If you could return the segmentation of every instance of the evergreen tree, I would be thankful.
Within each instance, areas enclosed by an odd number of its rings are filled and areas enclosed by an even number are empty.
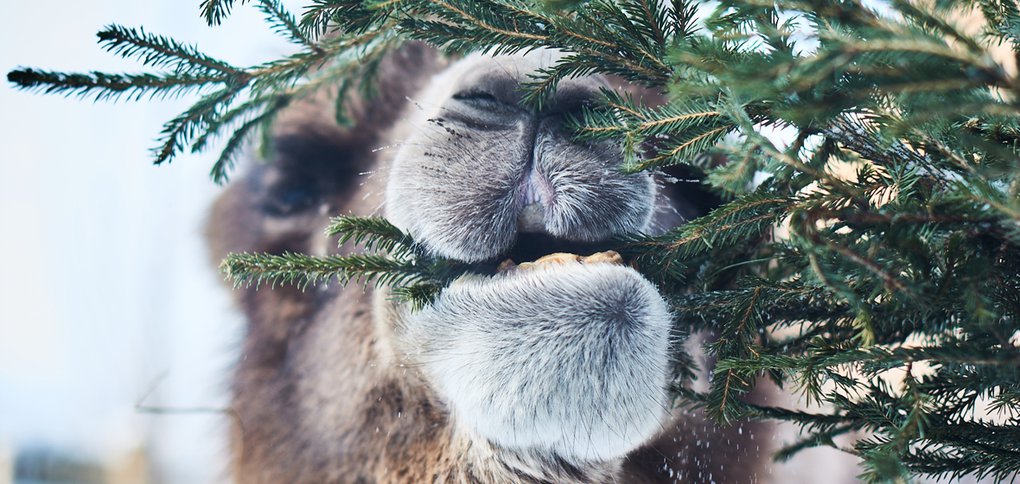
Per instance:
[[[718,336],[706,349],[718,360],[709,389],[700,394],[683,385],[693,372],[688,357],[677,353],[677,404],[698,406],[723,423],[744,419],[779,419],[801,425],[804,439],[780,451],[779,459],[854,431],[868,436],[841,450],[860,456],[867,481],[903,480],[915,475],[958,477],[969,474],[1005,480],[1020,474],[1020,77],[989,52],[1000,44],[1020,53],[1020,7],[1012,0],[930,1],[924,8],[904,0],[890,0],[880,14],[856,0],[725,0],[720,2],[629,0],[313,0],[298,19],[273,0],[203,0],[201,13],[212,26],[246,2],[264,13],[273,29],[300,47],[299,53],[252,67],[240,68],[203,54],[197,48],[138,29],[110,26],[99,33],[100,44],[115,55],[136,59],[154,70],[148,74],[64,73],[21,68],[7,78],[25,89],[107,100],[199,95],[197,103],[165,124],[154,161],[163,164],[184,150],[201,151],[217,136],[228,137],[211,176],[224,183],[246,140],[267,126],[283,107],[320,89],[339,89],[342,104],[350,87],[366,89],[380,58],[408,39],[424,40],[450,53],[510,53],[548,46],[567,54],[530,80],[526,102],[540,104],[563,78],[592,73],[613,74],[640,85],[668,92],[668,103],[654,107],[610,92],[571,123],[578,140],[622,139],[628,170],[651,170],[680,163],[698,171],[726,203],[705,216],[656,237],[637,234],[618,242],[618,252],[661,288],[675,310],[677,331],[711,330]],[[345,282],[355,279],[390,285],[415,304],[427,304],[455,277],[478,267],[436,259],[384,219],[339,217],[327,233],[363,244],[365,254],[321,258],[298,254],[236,254],[224,262],[225,273],[239,284]],[[748,403],[741,398],[765,378],[826,406],[811,412]],[[962,32],[946,19],[966,8],[978,8],[988,22],[977,36]],[[791,135],[792,143],[781,145],[763,133],[778,129]],[[901,382],[889,383],[889,375],[905,375]]]

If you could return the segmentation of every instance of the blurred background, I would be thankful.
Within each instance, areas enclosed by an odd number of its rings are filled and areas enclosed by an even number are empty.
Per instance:
[[[206,176],[219,146],[205,154],[181,157],[168,166],[152,167],[149,153],[163,123],[188,106],[191,99],[103,103],[15,91],[6,80],[0,90],[0,331],[0,483],[131,482],[197,483],[227,482],[227,417],[217,411],[228,406],[229,368],[236,357],[242,321],[233,311],[228,292],[207,253],[203,239],[204,217],[219,188]],[[44,2],[5,2],[5,26],[0,31],[0,72],[23,66],[65,71],[139,72],[140,66],[107,53],[97,46],[95,33],[110,22],[171,36],[239,65],[250,65],[288,53],[292,48],[269,31],[256,9],[240,5],[224,25],[210,29],[199,16],[199,0],[53,0]],[[302,1],[286,4],[297,11]]]

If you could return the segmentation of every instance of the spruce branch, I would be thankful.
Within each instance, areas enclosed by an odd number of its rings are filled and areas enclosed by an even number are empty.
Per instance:
[[[290,98],[282,97],[274,100],[271,105],[258,114],[247,120],[234,129],[220,153],[210,171],[210,175],[215,183],[222,184],[228,182],[228,175],[233,169],[236,159],[240,156],[246,141],[259,129],[264,131],[269,129],[268,125],[277,113],[288,105]],[[200,140],[192,144],[192,151],[200,150],[204,143]],[[203,136],[207,136],[208,131]]]
[[[185,45],[166,37],[146,33],[143,29],[128,28],[117,25],[110,25],[100,31],[97,35],[104,48],[110,52],[125,58],[137,58],[146,66],[171,69],[176,73],[241,75],[241,71],[228,63],[210,57],[200,52],[193,46]]]
[[[234,0],[203,0],[200,6],[202,16],[210,26],[219,25],[229,15],[234,4]],[[245,3],[249,0],[240,0],[241,5]]]
[[[388,8],[373,7],[373,3],[357,0],[312,0],[305,10],[300,21],[301,28],[315,37],[323,35],[334,30],[339,30],[351,34],[362,34],[385,23],[400,2],[389,2]]]
[[[163,75],[147,74],[112,74],[100,72],[82,73],[62,73],[25,68],[8,72],[7,80],[24,89],[49,94],[73,95],[82,98],[91,96],[95,101],[113,101],[121,99],[138,100],[144,98],[172,98],[194,91],[198,91],[212,83],[224,82],[227,78],[221,74],[215,75],[167,74]]]
[[[236,97],[241,90],[240,85],[221,89],[204,97],[183,113],[165,123],[159,139],[160,145],[153,150],[154,156],[154,164],[161,164],[171,160],[174,156],[182,151],[192,138],[215,122],[224,106]]]
[[[386,219],[379,217],[367,217],[342,216],[332,218],[326,230],[326,236],[337,236],[338,246],[342,246],[350,242],[357,245],[363,245],[366,251],[376,251],[390,253],[401,256],[416,255],[423,256],[425,251],[415,244],[411,236],[389,223]]]
[[[334,281],[343,286],[357,280],[365,284],[390,287],[392,295],[409,303],[413,309],[419,309],[433,302],[449,283],[466,273],[480,271],[480,266],[441,259],[429,254],[408,235],[381,217],[340,216],[332,219],[325,232],[326,236],[335,236],[340,248],[348,244],[359,245],[364,252],[347,255],[315,256],[295,253],[269,254],[238,253],[228,255],[221,265],[221,272],[238,287],[285,284],[304,289]]]
[[[252,286],[284,284],[294,285],[302,289],[334,280],[341,285],[356,280],[377,285],[400,285],[417,282],[425,276],[411,261],[396,260],[381,256],[371,255],[334,256],[318,257],[295,253],[286,253],[277,255],[263,254],[237,253],[228,255],[221,266],[225,275],[239,286]]]
[[[244,69],[236,68],[168,38],[118,26],[109,26],[98,34],[110,52],[123,56],[139,58],[146,66],[172,69],[173,73],[125,75],[96,72],[89,74],[70,74],[24,69],[10,72],[7,79],[25,89],[82,96],[93,95],[96,100],[139,99],[143,97],[171,97],[217,85],[221,88],[205,95],[187,110],[165,124],[153,154],[155,164],[167,163],[190,146],[193,152],[203,150],[211,140],[228,128],[233,129],[210,173],[217,183],[224,183],[246,140],[269,124],[276,114],[294,99],[306,96],[332,83],[370,73],[382,55],[398,45],[385,29],[348,37],[334,37],[315,42],[301,32],[294,18],[277,3],[266,0],[259,4],[279,29],[283,29],[299,39],[308,49],[285,58]],[[206,2],[205,7],[217,20],[229,13],[231,2]],[[330,60],[334,65],[321,69]]]
[[[268,21],[275,32],[287,38],[292,42],[308,48],[314,52],[321,53],[321,49],[299,26],[297,21],[292,14],[283,7],[279,0],[259,0],[258,7],[265,15]]]
[[[681,226],[662,236],[637,243],[646,248],[650,245],[657,247],[656,254],[668,253],[683,258],[705,253],[711,250],[742,242],[759,237],[767,230],[774,226],[784,214],[783,209],[791,203],[791,199],[765,190],[761,190],[733,201],[716,209],[708,215]]]

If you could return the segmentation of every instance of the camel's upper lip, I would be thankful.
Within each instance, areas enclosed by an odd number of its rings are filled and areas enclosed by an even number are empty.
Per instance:
[[[550,208],[556,201],[555,190],[547,175],[539,170],[536,163],[530,162],[518,185],[516,205],[517,217],[517,232],[534,233],[545,233],[545,219]]]
[[[556,200],[555,190],[547,175],[540,170],[536,164],[532,163],[522,177],[520,182],[519,201],[524,206],[535,204],[547,206],[552,205]]]
[[[500,256],[500,260],[510,259],[515,262],[523,262],[532,261],[549,254],[559,252],[574,253],[584,255],[608,249],[605,243],[583,243],[571,241],[551,235],[546,228],[545,220],[556,201],[555,189],[547,174],[540,170],[537,163],[531,162],[519,182],[516,202],[517,228],[514,242],[510,249]]]

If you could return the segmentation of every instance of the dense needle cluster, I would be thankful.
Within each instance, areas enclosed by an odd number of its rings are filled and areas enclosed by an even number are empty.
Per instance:
[[[1020,10],[1013,0],[930,1],[926,6],[895,0],[879,13],[854,0],[607,1],[459,0],[312,0],[298,19],[275,1],[204,0],[201,12],[211,25],[220,23],[236,5],[248,3],[264,12],[273,29],[300,47],[290,56],[243,69],[203,54],[197,48],[139,30],[112,25],[99,33],[100,44],[114,54],[136,59],[155,71],[143,74],[65,73],[21,68],[7,78],[25,89],[106,100],[198,95],[196,104],[165,124],[154,162],[165,163],[184,150],[201,151],[217,136],[227,137],[211,176],[223,183],[248,138],[265,129],[283,106],[323,89],[335,90],[342,104],[352,87],[367,91],[378,59],[407,39],[423,40],[454,54],[475,51],[510,53],[544,47],[560,49],[566,56],[531,79],[526,100],[540,105],[561,79],[588,73],[612,74],[668,94],[668,103],[656,106],[609,92],[572,124],[579,140],[621,139],[630,171],[684,164],[704,174],[704,183],[727,201],[708,215],[654,238],[639,234],[618,243],[618,251],[671,298],[677,332],[710,330],[718,336],[707,348],[718,360],[708,392],[697,394],[683,385],[692,372],[688,357],[676,355],[677,403],[700,406],[722,422],[762,417],[800,423],[804,439],[781,452],[780,458],[850,433],[867,435],[842,449],[861,457],[866,480],[901,480],[911,475],[1016,477],[1020,471],[1020,84],[1015,68],[991,56],[990,48],[1004,45],[1020,53]],[[298,254],[237,254],[224,261],[225,272],[238,283],[314,283],[360,279],[396,286],[400,295],[424,305],[458,274],[485,268],[435,259],[384,220],[340,217],[328,233],[364,245],[364,255],[321,258]],[[825,405],[806,411],[748,404],[741,398],[764,378]],[[987,20],[979,34],[966,34],[948,20],[973,7]],[[764,133],[788,133],[788,144]]]

